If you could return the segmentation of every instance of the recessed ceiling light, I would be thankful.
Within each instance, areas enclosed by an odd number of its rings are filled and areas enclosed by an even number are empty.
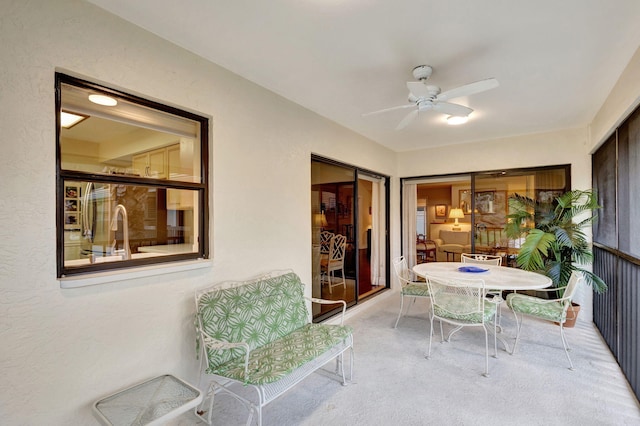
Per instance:
[[[117,101],[116,99],[109,96],[96,94],[92,94],[88,96],[89,100],[94,103],[97,104],[105,106],[113,106],[117,105]]]
[[[87,118],[89,116],[66,112],[65,111],[61,111],[60,119],[61,127],[69,129]]]
[[[468,120],[468,116],[449,116],[447,119],[447,123],[450,125],[458,125],[466,123]]]

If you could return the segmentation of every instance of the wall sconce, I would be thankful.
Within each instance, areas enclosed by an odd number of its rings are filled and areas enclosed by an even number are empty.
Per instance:
[[[458,219],[463,219],[464,217],[464,212],[459,208],[453,208],[450,210],[449,217],[451,219],[455,219],[455,222],[453,227],[452,230],[457,231],[461,230],[461,228],[459,225]]]

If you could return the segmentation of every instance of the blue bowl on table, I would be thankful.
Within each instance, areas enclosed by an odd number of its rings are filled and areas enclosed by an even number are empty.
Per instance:
[[[462,266],[458,268],[458,271],[462,272],[473,273],[480,273],[488,271],[488,269],[475,266]]]

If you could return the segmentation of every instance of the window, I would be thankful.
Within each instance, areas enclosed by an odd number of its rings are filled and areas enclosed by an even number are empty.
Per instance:
[[[56,73],[57,169],[57,277],[159,263],[208,257],[208,202],[207,198],[208,166],[208,120],[203,117],[69,76]]]

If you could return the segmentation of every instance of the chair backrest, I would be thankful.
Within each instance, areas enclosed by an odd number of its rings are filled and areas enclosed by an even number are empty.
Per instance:
[[[578,285],[582,281],[584,281],[584,277],[582,273],[578,271],[573,271],[565,289],[564,293],[562,298],[567,300],[570,303],[577,289]]]
[[[490,255],[479,253],[461,253],[461,261],[464,263],[485,264],[489,264],[501,266],[502,260],[501,256],[494,255]]]
[[[480,279],[445,279],[431,276],[427,276],[427,281],[430,289],[433,312],[436,317],[454,318],[462,322],[473,323],[482,323],[484,318],[485,288],[484,280]]]
[[[339,234],[335,234],[331,240],[330,244],[329,257],[329,261],[341,261],[344,259],[346,247],[346,236]]]
[[[320,250],[321,254],[328,254],[329,252],[331,239],[332,239],[334,235],[332,232],[326,231],[322,231],[320,235]]]
[[[309,323],[309,314],[304,296],[304,285],[295,273],[282,271],[285,273],[264,274],[254,279],[242,282],[227,282],[196,292],[196,308],[198,327],[208,335],[219,340],[230,342],[248,342],[250,349],[265,345]],[[244,354],[241,349],[225,350],[210,349],[206,351],[209,368],[214,368]]]
[[[402,256],[394,258],[392,261],[396,275],[401,282],[401,284],[408,282],[412,280],[411,274],[408,268],[407,260]]]
[[[425,235],[423,234],[417,234],[416,241],[416,243],[420,244],[420,243],[424,244],[425,242]]]

